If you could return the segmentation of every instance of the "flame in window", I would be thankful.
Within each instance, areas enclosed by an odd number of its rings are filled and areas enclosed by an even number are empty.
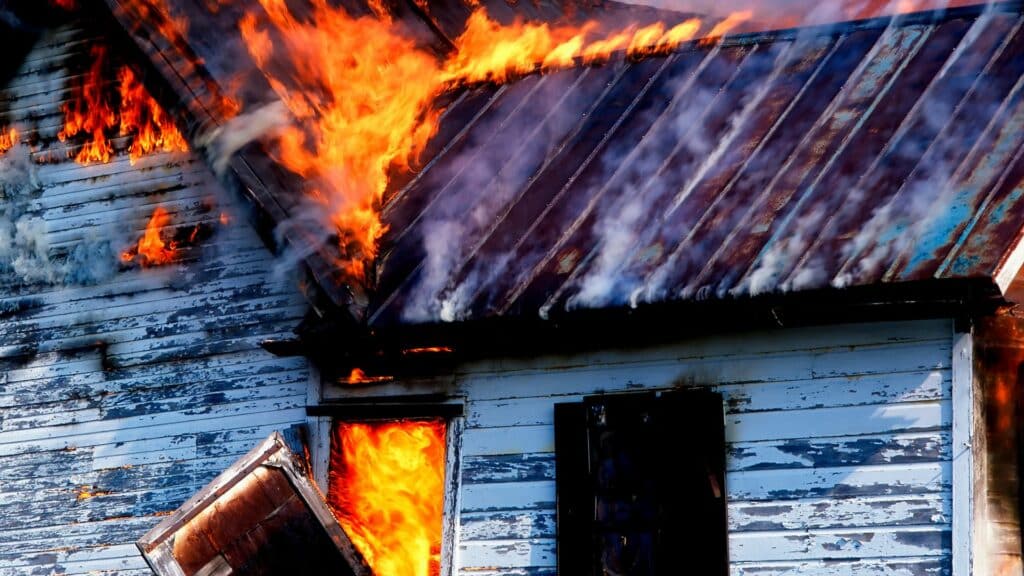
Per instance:
[[[328,501],[345,531],[371,567],[376,576],[437,576],[440,572],[446,436],[446,423],[442,420],[403,420],[386,422],[338,423],[335,428],[332,444]]]

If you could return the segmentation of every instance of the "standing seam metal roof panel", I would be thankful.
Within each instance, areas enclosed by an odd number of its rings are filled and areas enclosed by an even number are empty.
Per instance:
[[[567,309],[632,305],[678,299],[717,298],[826,287],[843,287],[934,278],[996,278],[1018,242],[1024,219],[1023,129],[1024,39],[1019,4],[1009,4],[985,11],[953,11],[737,38],[716,46],[693,45],[670,56],[552,73],[497,89],[484,87],[457,100],[447,112],[432,151],[439,152],[403,190],[396,192],[384,214],[389,227],[378,268],[379,288],[371,305],[370,324],[455,320],[504,315],[545,315]]]

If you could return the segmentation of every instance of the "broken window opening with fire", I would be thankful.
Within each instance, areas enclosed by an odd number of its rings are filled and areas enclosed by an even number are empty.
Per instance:
[[[290,443],[278,432],[225,471],[137,542],[151,568],[160,576],[260,575],[293,572],[339,576],[440,576],[450,562],[444,561],[443,541],[445,513],[453,503],[447,499],[449,435],[457,432],[446,418],[394,418],[383,420],[336,419],[331,426],[326,496],[313,480],[305,434],[292,434]]]
[[[442,540],[445,503],[445,481],[448,423],[443,418],[356,421],[336,420],[332,427],[327,500],[343,528],[372,569],[375,576],[440,576],[442,563]]]
[[[725,576],[728,572],[723,401],[719,393],[686,390],[670,392],[603,395],[586,397],[582,402],[555,404],[555,424],[558,573],[579,576],[675,576],[681,574]]]

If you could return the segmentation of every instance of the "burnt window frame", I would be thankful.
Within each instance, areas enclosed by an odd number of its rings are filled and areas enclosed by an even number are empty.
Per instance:
[[[649,573],[660,575],[692,573],[704,576],[725,576],[729,573],[724,405],[722,394],[706,389],[695,388],[682,390],[590,395],[577,402],[555,404],[556,550],[558,573],[585,576],[602,574],[599,540],[624,527],[598,522],[598,491],[608,494],[609,484],[599,488],[595,442],[597,410],[603,406],[627,419],[630,411],[643,418],[643,424],[623,434],[647,435],[662,444],[661,453],[678,458],[693,455],[691,466],[680,481],[686,486],[674,486],[670,473],[675,464],[661,466],[662,462],[650,456],[659,451],[653,444],[642,447],[636,461],[655,466],[653,482],[657,512],[653,521],[657,535],[649,540],[653,567]],[[693,511],[693,501],[682,497],[684,488],[700,496],[700,521],[668,523],[666,517]],[[677,440],[661,442],[665,436],[694,439],[688,452],[686,444]],[[702,556],[701,565],[695,569],[682,561],[692,562],[695,553]],[[641,500],[633,493],[633,501]],[[649,421],[644,411],[652,415]]]
[[[307,406],[306,410],[308,423],[312,431],[312,457],[315,482],[325,497],[328,493],[328,480],[331,445],[335,425],[338,421],[355,422],[376,422],[400,420],[419,420],[442,419],[446,421],[446,446],[444,480],[441,562],[440,576],[455,576],[456,572],[454,565],[458,519],[462,432],[465,426],[465,410],[463,400],[459,398],[439,402],[435,397],[426,398],[414,396],[387,396],[383,397],[362,397],[349,400],[335,400]]]

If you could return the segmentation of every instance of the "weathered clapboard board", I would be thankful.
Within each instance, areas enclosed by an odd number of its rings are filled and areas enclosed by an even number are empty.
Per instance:
[[[308,369],[304,358],[278,359],[258,347],[263,339],[287,337],[307,309],[294,279],[277,273],[273,257],[227,199],[197,153],[155,154],[131,164],[125,154],[106,164],[83,166],[67,159],[68,145],[55,140],[63,119],[61,107],[68,97],[68,81],[80,73],[73,64],[89,57],[90,46],[106,39],[105,33],[88,21],[44,33],[9,84],[0,87],[0,126],[15,126],[25,137],[46,144],[33,151],[40,188],[22,201],[25,218],[38,219],[45,234],[47,264],[62,272],[51,282],[29,282],[13,273],[0,274],[0,574],[150,573],[134,541],[274,430],[303,421]],[[167,208],[174,226],[191,227],[202,222],[215,231],[198,245],[184,252],[184,261],[161,269],[117,268],[118,253],[136,243],[157,205]],[[92,265],[107,257],[113,270],[86,283],[73,279],[73,266],[89,266],[70,257],[79,246],[93,249]],[[220,224],[220,212],[228,212],[229,224]]]
[[[642,350],[598,352],[566,357],[490,360],[460,367],[456,374],[432,381],[398,383],[367,390],[330,386],[323,390],[327,401],[357,397],[445,392],[465,401],[465,430],[462,437],[457,565],[461,574],[554,575],[555,569],[554,404],[601,393],[706,386],[723,394],[726,427],[729,552],[732,574],[950,574],[951,564],[952,404],[951,366],[953,327],[949,320],[828,326],[710,337]],[[667,458],[701,438],[665,438]]]

